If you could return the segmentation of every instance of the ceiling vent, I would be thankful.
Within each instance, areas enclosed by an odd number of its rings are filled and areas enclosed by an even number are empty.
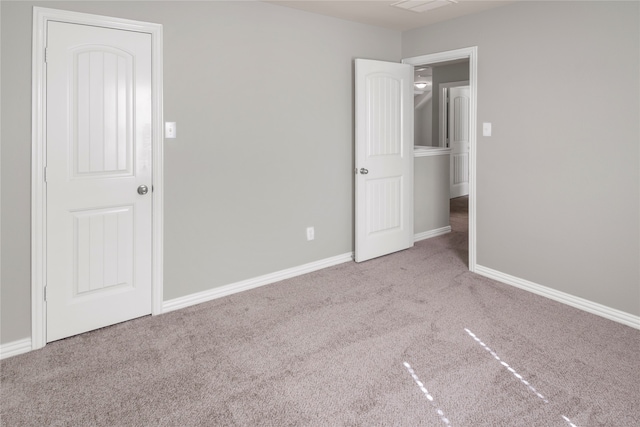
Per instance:
[[[418,13],[424,12],[449,5],[453,3],[457,3],[459,0],[403,0],[390,5],[398,8]]]

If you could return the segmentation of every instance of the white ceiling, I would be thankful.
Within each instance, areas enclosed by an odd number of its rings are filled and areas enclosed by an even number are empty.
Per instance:
[[[400,31],[404,31],[467,15],[476,13],[511,3],[519,0],[499,0],[495,1],[475,0],[458,0],[458,3],[452,3],[447,6],[419,13],[390,6],[400,0],[288,0],[284,1],[272,0],[262,0],[267,2],[319,14]]]

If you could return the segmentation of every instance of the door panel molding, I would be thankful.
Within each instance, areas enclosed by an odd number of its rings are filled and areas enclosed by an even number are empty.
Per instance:
[[[162,25],[111,17],[38,7],[33,8],[32,81],[32,212],[31,297],[32,301],[31,310],[31,350],[45,347],[47,323],[45,296],[46,277],[46,219],[46,136],[45,132],[46,118],[46,66],[45,59],[47,40],[47,26],[49,21],[55,21],[146,33],[151,34],[152,52],[152,142],[153,149],[152,240],[152,314],[156,315],[162,313],[163,291],[163,133],[162,124],[163,120],[162,97],[163,77],[162,73],[163,49]]]
[[[469,116],[469,127],[470,131],[469,140],[469,261],[469,270],[475,273],[477,266],[477,228],[476,224],[477,218],[476,210],[477,206],[477,192],[476,188],[477,180],[476,170],[477,152],[477,94],[478,78],[477,74],[478,54],[478,50],[477,46],[458,49],[402,59],[402,62],[416,66],[435,64],[443,62],[464,59],[469,59],[469,65],[470,107]]]

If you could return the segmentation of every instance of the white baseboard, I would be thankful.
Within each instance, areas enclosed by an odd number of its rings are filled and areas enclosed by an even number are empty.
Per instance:
[[[353,253],[346,253],[341,255],[310,263],[273,273],[231,284],[177,298],[163,302],[162,313],[168,312],[184,308],[233,294],[287,279],[329,267],[343,263],[353,261]]]
[[[436,229],[431,230],[424,232],[418,233],[414,235],[414,242],[416,242],[427,239],[445,234],[451,232],[451,226],[445,226],[447,227],[443,227]]]
[[[640,330],[640,317],[597,303],[541,285],[485,267],[480,265],[476,265],[474,271],[475,273],[498,281],[542,296],[582,310],[608,319]]]
[[[20,340],[15,341],[4,344],[0,344],[0,360],[4,359],[21,354],[26,353],[32,350],[32,343],[31,338],[25,338]]]

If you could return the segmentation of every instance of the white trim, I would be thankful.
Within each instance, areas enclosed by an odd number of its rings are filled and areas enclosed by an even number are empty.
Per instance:
[[[45,151],[44,146],[44,127],[46,114],[45,109],[46,104],[45,75],[43,58],[46,44],[46,21],[38,7],[33,10],[32,86],[32,206],[31,245],[32,249],[31,262],[32,275],[31,298],[31,334],[32,350],[44,347],[46,340],[46,305],[44,301],[44,284],[46,276],[46,231],[45,227],[46,221],[45,211],[46,197],[44,182]]]
[[[469,257],[468,262],[470,271],[475,272],[477,265],[477,228],[476,224],[477,218],[476,210],[477,204],[476,198],[477,198],[476,186],[477,178],[476,171],[477,149],[477,92],[478,80],[477,76],[478,50],[477,46],[403,59],[402,62],[416,66],[423,65],[434,64],[452,60],[465,59],[469,60],[470,111],[469,124],[470,129],[469,164]]]
[[[168,312],[184,308],[240,292],[252,289],[284,280],[340,264],[353,261],[353,252],[340,255],[269,274],[223,286],[166,301],[163,303],[163,312]]]
[[[31,338],[23,338],[25,339],[18,340],[4,344],[0,344],[0,360],[4,359],[29,352],[32,350],[32,345]]]
[[[597,303],[526,280],[497,271],[480,265],[476,265],[475,273],[502,283],[513,286],[573,307],[608,319],[640,330],[640,317]]]
[[[44,301],[44,290],[46,274],[46,195],[43,172],[46,165],[46,142],[44,128],[46,124],[46,79],[44,59],[44,53],[47,41],[47,22],[54,21],[96,26],[151,34],[152,44],[152,83],[153,103],[152,107],[153,169],[153,202],[152,206],[153,224],[152,260],[153,264],[152,283],[152,314],[161,314],[163,295],[163,146],[163,44],[162,25],[118,18],[38,7],[33,7],[32,87],[32,258],[31,315],[32,321],[30,342],[32,349],[43,348],[46,343],[46,305]]]
[[[446,234],[452,231],[451,226],[445,226],[447,227],[442,227],[437,229],[429,230],[425,232],[417,233],[414,236],[414,242],[416,242],[434,237],[435,237]]]
[[[448,97],[448,93],[445,90],[453,87],[468,86],[470,81],[466,80],[465,81],[461,81],[440,83],[438,86],[439,94],[439,116],[440,120],[439,129],[439,147],[446,147],[446,142],[447,115],[448,115],[446,99]]]
[[[437,147],[421,146],[414,146],[414,157],[425,157],[443,155],[449,155],[452,149],[449,148]]]

